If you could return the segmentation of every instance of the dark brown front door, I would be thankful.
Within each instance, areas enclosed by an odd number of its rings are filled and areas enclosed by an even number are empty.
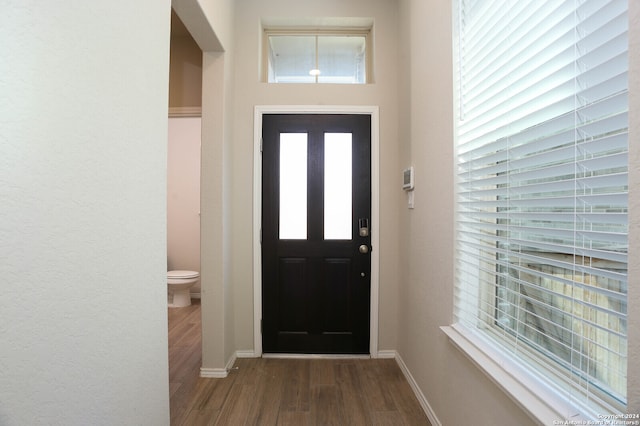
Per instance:
[[[262,262],[262,324],[263,352],[268,353],[369,354],[371,215],[371,117],[367,115],[300,115],[264,114],[263,119]]]

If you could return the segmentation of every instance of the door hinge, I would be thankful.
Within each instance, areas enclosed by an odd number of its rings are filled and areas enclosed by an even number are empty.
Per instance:
[[[262,244],[262,227],[260,230],[260,238],[259,236],[260,240],[260,244]]]
[[[260,323],[260,334],[263,334],[263,321],[261,318]]]
[[[261,136],[260,143],[260,151],[262,154],[263,150],[263,139]]]

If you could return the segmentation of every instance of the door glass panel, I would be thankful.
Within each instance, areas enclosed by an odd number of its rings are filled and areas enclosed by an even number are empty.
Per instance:
[[[279,239],[307,239],[307,133],[280,133],[280,187],[279,222]]]
[[[324,177],[324,239],[329,240],[339,239],[348,240],[352,239],[352,133],[326,133],[324,142],[325,152]]]

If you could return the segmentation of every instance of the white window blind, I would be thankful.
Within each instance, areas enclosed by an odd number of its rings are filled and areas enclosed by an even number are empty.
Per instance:
[[[457,219],[455,312],[458,323],[493,340],[498,347],[555,384],[566,397],[587,407],[602,404],[621,411],[626,404],[627,334],[627,171],[628,165],[627,0],[514,1],[458,0],[456,49],[457,149]]]

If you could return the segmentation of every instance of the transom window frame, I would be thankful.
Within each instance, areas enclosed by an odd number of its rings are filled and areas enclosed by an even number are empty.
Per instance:
[[[269,43],[269,37],[274,36],[290,36],[292,37],[301,36],[318,37],[365,37],[365,81],[362,83],[353,83],[353,85],[364,85],[374,83],[373,58],[373,46],[372,37],[373,29],[372,25],[361,27],[315,27],[295,26],[289,27],[267,26],[263,27],[260,72],[260,81],[264,83],[275,84],[297,84],[295,83],[285,83],[269,82],[269,75],[270,52]],[[315,81],[312,83],[297,83],[300,84],[333,84],[318,82],[318,75],[315,75]],[[316,42],[315,53],[317,66],[318,55]]]

